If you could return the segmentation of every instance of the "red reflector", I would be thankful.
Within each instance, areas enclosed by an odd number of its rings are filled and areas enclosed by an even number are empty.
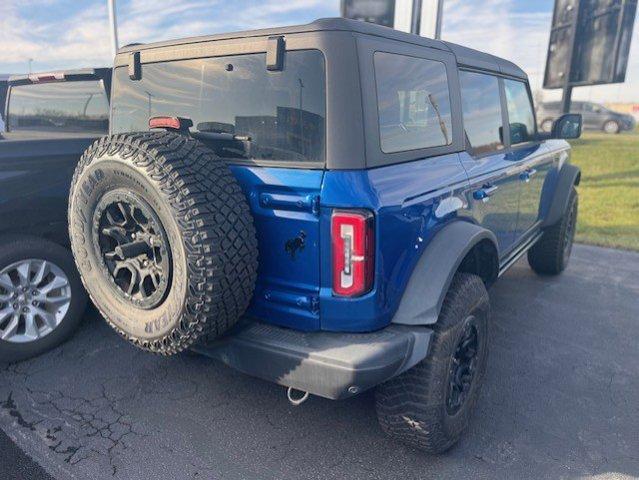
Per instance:
[[[179,117],[153,117],[149,119],[149,128],[167,128],[171,129],[180,130],[181,128],[181,123]]]
[[[335,295],[352,297],[364,294],[372,288],[374,276],[374,218],[371,212],[363,211],[349,211],[337,210],[333,212],[331,223],[333,280],[333,291]]]

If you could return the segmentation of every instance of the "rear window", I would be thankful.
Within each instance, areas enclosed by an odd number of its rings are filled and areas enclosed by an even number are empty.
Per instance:
[[[447,76],[445,64],[438,61],[376,51],[374,55],[375,75],[376,80],[381,150],[385,153],[393,153],[433,147],[450,145],[452,141],[451,111]]]
[[[11,87],[9,99],[8,115],[7,122],[9,131],[26,131],[69,132],[103,134],[108,132],[109,107],[104,86],[100,80],[68,82],[20,85]]]
[[[134,81],[129,79],[126,67],[116,68],[112,102],[112,133],[147,131],[149,118],[157,116],[178,116],[192,120],[191,132],[216,141],[216,152],[225,158],[255,160],[303,162],[323,162],[325,155],[325,70],[323,53],[316,50],[286,52],[284,71],[271,72],[266,69],[266,54],[255,54],[175,61],[142,65],[142,80]]]
[[[460,71],[462,109],[465,132],[474,155],[480,155],[499,150],[503,148],[503,128],[500,92],[498,79],[491,75],[464,71]]]

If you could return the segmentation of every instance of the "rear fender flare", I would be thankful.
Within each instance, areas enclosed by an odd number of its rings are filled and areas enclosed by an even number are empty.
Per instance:
[[[408,325],[431,325],[436,323],[445,297],[453,278],[467,254],[482,241],[490,241],[497,252],[497,240],[493,233],[475,224],[464,221],[454,221],[441,229],[430,242],[419,260],[409,280],[392,323]],[[492,280],[496,279],[498,268],[498,260],[493,267]]]

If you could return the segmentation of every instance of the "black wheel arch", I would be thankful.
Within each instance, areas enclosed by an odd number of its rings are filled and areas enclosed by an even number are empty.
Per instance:
[[[408,282],[398,308],[392,321],[397,324],[414,325],[431,325],[436,323],[446,294],[456,273],[461,272],[476,274],[482,278],[486,286],[490,286],[498,277],[499,261],[496,237],[492,232],[476,224],[461,220],[456,220],[443,227],[430,242],[418,261]]]
[[[551,201],[545,217],[542,222],[541,227],[544,228],[554,225],[560,220],[568,205],[572,188],[580,183],[581,177],[581,171],[577,166],[566,163],[559,171]]]

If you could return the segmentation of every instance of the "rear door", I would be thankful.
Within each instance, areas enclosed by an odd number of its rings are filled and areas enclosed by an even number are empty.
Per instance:
[[[503,99],[500,90],[502,79],[488,73],[460,70],[460,78],[463,119],[467,142],[466,151],[460,154],[462,163],[468,174],[473,196],[471,200],[473,216],[480,224],[493,232],[497,238],[500,255],[508,251],[514,243],[517,224],[521,166],[508,154],[508,138],[504,138],[506,117]]]
[[[512,79],[504,79],[503,83],[508,116],[511,150],[507,157],[510,162],[518,166],[519,179],[521,186],[521,192],[519,202],[519,214],[515,235],[516,241],[521,240],[533,231],[538,222],[541,197],[543,186],[548,175],[556,165],[556,161],[537,137],[536,127],[531,95],[526,82]]]
[[[601,129],[605,115],[601,107],[595,104],[588,102],[584,102],[580,111],[582,115],[583,121],[584,126],[590,129]]]

